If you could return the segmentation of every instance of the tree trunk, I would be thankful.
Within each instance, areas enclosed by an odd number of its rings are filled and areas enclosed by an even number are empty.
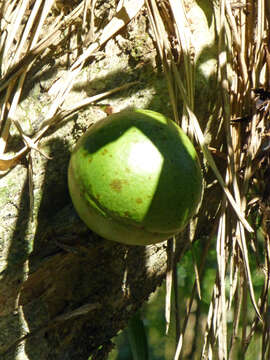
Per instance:
[[[118,331],[126,326],[128,320],[137,310],[162,281],[166,272],[167,262],[167,242],[151,246],[126,246],[104,240],[91,232],[76,215],[66,195],[67,187],[64,183],[67,164],[62,162],[60,167],[56,161],[49,160],[45,173],[52,172],[48,179],[44,178],[43,197],[37,215],[36,221],[31,222],[28,206],[28,191],[26,170],[23,165],[19,165],[8,174],[5,181],[9,178],[14,180],[13,187],[4,190],[10,194],[5,205],[11,210],[4,220],[4,225],[10,232],[11,239],[7,237],[1,241],[10,242],[7,249],[6,268],[1,274],[0,326],[1,330],[1,359],[14,359],[17,351],[21,352],[22,358],[37,359],[86,359],[98,351],[105,354],[112,348],[110,340]],[[11,203],[13,199],[15,182],[20,183],[25,176],[25,185],[18,204]],[[177,252],[178,257],[185,244],[179,241]],[[65,200],[69,203],[61,210],[57,210]],[[10,227],[9,222],[16,217],[14,228]],[[56,180],[58,184],[51,184]],[[38,173],[43,170],[38,168]]]

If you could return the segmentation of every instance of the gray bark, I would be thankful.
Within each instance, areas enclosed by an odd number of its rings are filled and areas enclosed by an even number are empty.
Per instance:
[[[106,353],[111,347],[110,339],[119,331],[161,282],[166,272],[167,260],[166,243],[146,247],[126,246],[105,240],[92,233],[81,221],[74,211],[69,199],[65,180],[67,163],[61,162],[61,167],[55,160],[46,161],[45,173],[50,175],[43,180],[42,197],[36,220],[31,222],[29,211],[29,202],[26,170],[23,165],[19,165],[8,174],[5,181],[10,177],[17,180],[20,189],[20,177],[25,180],[17,206],[10,205],[15,212],[7,214],[4,223],[8,228],[8,220],[15,217],[16,221],[10,233],[5,232],[5,239],[9,244],[5,270],[1,274],[1,308],[0,328],[2,328],[0,350],[2,359],[15,359],[15,352],[20,352],[24,359],[86,359],[101,346],[100,352]],[[9,193],[14,195],[15,182]],[[178,256],[183,244],[179,243]],[[68,161],[68,151],[65,157]],[[41,168],[35,170],[41,172]]]

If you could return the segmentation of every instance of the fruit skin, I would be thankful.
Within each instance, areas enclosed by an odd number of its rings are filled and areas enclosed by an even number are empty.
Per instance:
[[[79,140],[71,156],[68,173],[68,182],[70,194],[74,205],[79,215],[89,228],[106,239],[132,245],[144,245],[153,244],[167,239],[184,228],[197,209],[202,195],[202,176],[197,154],[191,142],[181,129],[171,120],[160,114],[149,110],[132,110],[113,114],[91,126]]]

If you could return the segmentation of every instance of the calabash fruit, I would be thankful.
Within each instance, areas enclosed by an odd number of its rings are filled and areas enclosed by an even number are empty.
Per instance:
[[[202,176],[197,154],[190,140],[176,123],[160,114],[149,110],[132,110],[113,114],[91,126],[79,140],[71,156],[68,174],[68,181],[70,193],[73,203],[79,215],[89,228],[106,239],[132,245],[147,245],[163,241],[182,230],[187,224],[196,211],[200,202],[202,194]]]

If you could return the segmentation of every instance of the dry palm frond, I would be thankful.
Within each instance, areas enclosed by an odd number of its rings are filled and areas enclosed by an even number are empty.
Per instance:
[[[220,0],[213,3],[213,9],[219,42],[218,47],[218,81],[222,90],[222,123],[227,152],[227,168],[225,181],[222,177],[213,159],[199,122],[194,112],[194,77],[195,65],[190,26],[185,13],[185,6],[188,2],[170,0],[161,2],[158,7],[155,1],[148,0],[147,4],[150,22],[157,41],[159,52],[168,81],[168,86],[176,120],[191,137],[195,136],[205,158],[227,196],[219,200],[223,210],[219,213],[219,222],[217,234],[217,257],[218,271],[209,313],[202,358],[207,359],[214,355],[217,343],[217,355],[219,359],[231,359],[239,331],[240,318],[242,318],[242,348],[244,354],[258,324],[264,321],[266,298],[269,288],[269,275],[266,276],[265,285],[258,301],[255,296],[249,260],[250,254],[248,243],[256,237],[245,217],[248,212],[249,198],[254,191],[252,185],[257,169],[255,160],[259,158],[268,163],[267,153],[260,154],[262,137],[257,129],[259,123],[262,132],[266,133],[265,128],[270,129],[265,124],[269,112],[268,103],[263,103],[259,114],[254,101],[254,91],[261,96],[263,90],[255,90],[266,85],[269,78],[270,66],[266,67],[269,52],[266,38],[269,33],[269,25],[265,11],[269,11],[269,6],[263,1],[254,2],[240,1],[236,7],[228,0]],[[250,117],[250,131],[246,129],[246,151],[243,152],[243,126],[232,125],[234,119],[245,117],[248,113]],[[248,333],[247,313],[247,299],[249,295],[255,311],[254,323]],[[180,359],[184,341],[185,325],[179,338],[175,359]],[[227,315],[230,308],[234,310],[233,331],[229,334],[227,326]],[[177,39],[176,43],[181,44],[176,56],[174,47],[170,40],[172,38]],[[183,104],[183,113],[180,122],[178,105],[180,98]],[[267,350],[267,330],[264,326],[264,354]],[[268,259],[267,242],[268,234],[265,230],[265,254]],[[226,285],[229,278],[230,292],[227,298]],[[238,217],[232,215],[230,204]],[[184,70],[179,70],[179,59]],[[171,17],[170,25],[167,23]]]
[[[38,147],[39,141],[49,128],[83,107],[134,84],[130,84],[84,99],[74,107],[63,106],[65,100],[87,60],[97,52],[101,47],[134,17],[145,3],[149,20],[166,77],[175,120],[198,145],[209,172],[213,172],[223,191],[220,197],[215,221],[209,225],[209,239],[199,265],[193,255],[196,277],[183,322],[177,331],[177,347],[174,360],[182,358],[186,330],[194,299],[201,294],[201,283],[210,242],[216,238],[217,274],[213,289],[201,354],[202,359],[232,359],[235,350],[240,342],[241,356],[245,355],[257,329],[262,326],[262,359],[269,359],[269,309],[268,302],[270,278],[270,251],[269,246],[270,192],[268,188],[270,158],[269,154],[270,132],[269,120],[270,108],[269,80],[270,76],[270,2],[263,0],[254,1],[242,0],[235,2],[228,0],[217,0],[212,3],[218,40],[217,79],[221,90],[220,127],[223,134],[223,144],[214,150],[226,159],[226,168],[223,173],[219,170],[211,151],[211,145],[204,134],[205,128],[196,115],[195,98],[196,55],[192,40],[192,34],[186,12],[187,1],[165,0],[120,1],[113,17],[100,32],[94,25],[94,12],[97,0],[75,1],[72,7],[68,2],[18,0],[0,1],[0,75],[0,90],[3,94],[0,111],[0,171],[7,171],[28,153],[30,188],[32,167],[31,150],[39,151],[46,156]],[[13,118],[31,68],[53,48],[57,49],[62,44],[69,41],[69,37],[74,29],[82,34],[82,44],[76,44],[70,66],[54,84],[51,90],[54,98],[40,126],[31,137],[26,136],[20,123]],[[176,273],[174,266],[174,239],[170,243],[170,250],[167,280],[166,312],[167,330],[170,322],[171,293]],[[264,282],[257,300],[253,286],[250,259],[255,257],[259,268],[264,275]],[[17,129],[25,145],[15,154],[5,153],[13,124]],[[261,220],[260,230],[263,235],[263,257],[259,252],[256,228],[258,215]],[[191,244],[194,239],[196,227],[203,215],[199,214],[190,226],[188,237]],[[248,295],[254,309],[252,322],[248,317]],[[228,326],[228,311],[233,312],[232,331]],[[50,18],[51,13],[56,13],[53,22]],[[179,103],[183,105],[181,111]]]
[[[5,18],[6,28],[2,30],[8,34],[2,45],[2,57],[3,59],[1,72],[3,76],[0,82],[0,90],[7,88],[1,111],[0,164],[0,170],[4,171],[8,170],[17,163],[18,160],[32,148],[36,148],[38,142],[53,123],[62,118],[64,113],[70,113],[73,109],[62,109],[61,107],[71,89],[76,78],[79,74],[86,60],[134,17],[138,12],[143,4],[142,0],[135,3],[125,1],[122,6],[96,39],[85,48],[80,56],[74,60],[73,64],[62,77],[55,86],[55,98],[48,111],[43,123],[38,133],[33,135],[32,141],[33,145],[29,143],[14,155],[5,154],[11,123],[17,106],[20,99],[25,79],[30,68],[35,62],[39,55],[51,46],[57,47],[63,40],[63,30],[74,23],[83,13],[85,20],[87,8],[90,4],[86,1],[81,2],[77,7],[61,18],[59,23],[52,29],[46,37],[41,38],[41,33],[44,32],[43,26],[46,19],[54,4],[54,0],[43,2],[39,1],[35,2],[33,8],[29,10],[30,2],[24,0],[15,5],[15,2],[11,4]],[[87,98],[79,107],[87,106],[90,102]],[[22,19],[26,19],[24,28],[21,25]],[[12,46],[14,41],[18,44],[13,50]],[[92,2],[92,11],[96,2]],[[13,51],[14,57],[9,56]],[[84,21],[82,26],[87,26]],[[96,101],[95,96],[91,101]],[[114,89],[112,93],[118,90]]]

